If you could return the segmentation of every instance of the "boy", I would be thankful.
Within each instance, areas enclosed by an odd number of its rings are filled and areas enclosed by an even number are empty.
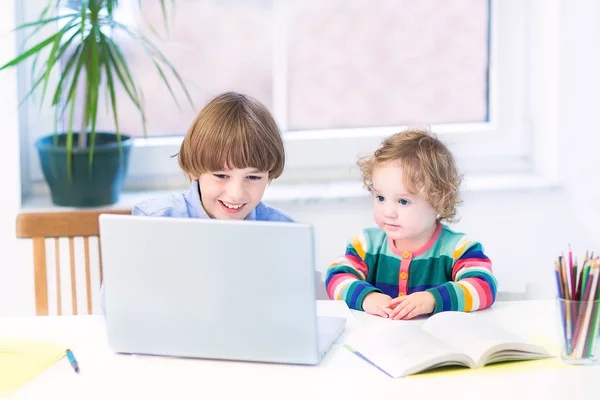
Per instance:
[[[178,156],[179,165],[192,182],[188,192],[144,201],[133,207],[132,215],[193,218],[204,218],[293,222],[292,218],[282,211],[261,202],[267,185],[282,174],[285,162],[284,147],[277,124],[271,114],[264,105],[249,96],[232,92],[226,92],[212,99],[200,112],[185,135]]]
[[[192,182],[189,189],[183,193],[142,201],[134,206],[131,214],[156,217],[203,218],[268,221],[293,222],[292,218],[282,211],[263,203],[262,199],[267,185],[282,174],[285,163],[285,152],[279,129],[272,115],[264,105],[249,96],[233,92],[226,92],[212,99],[199,113],[184,137],[178,156],[179,165]],[[104,284],[100,293],[102,309],[104,313]]]

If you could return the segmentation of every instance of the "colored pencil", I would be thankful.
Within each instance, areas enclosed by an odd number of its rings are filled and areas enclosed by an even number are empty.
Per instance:
[[[578,265],[577,257],[573,257],[572,249],[569,243],[567,255],[561,254],[555,262],[554,270],[558,296],[560,300],[560,314],[567,356],[578,359],[591,357],[594,350],[600,351],[593,346],[600,333],[600,257],[586,251],[582,265]]]

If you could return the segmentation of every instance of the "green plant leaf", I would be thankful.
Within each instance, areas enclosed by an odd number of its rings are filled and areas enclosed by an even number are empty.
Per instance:
[[[163,23],[165,30],[168,36],[170,30],[168,20],[168,13],[166,4],[166,0],[160,0],[162,19],[163,17]],[[147,26],[154,35],[158,37],[162,37],[161,36],[156,29],[153,24],[150,23],[143,14],[143,8],[142,0],[138,0],[138,7]],[[173,8],[175,3],[174,0],[171,0],[172,6]]]
[[[106,8],[109,15],[111,15],[113,14],[113,10],[118,6],[118,0],[106,0]]]
[[[40,55],[40,53],[38,53],[33,56],[33,60],[31,66],[31,70],[30,81],[34,81],[35,80],[37,63],[39,59]]]
[[[0,71],[16,65],[28,58],[37,53],[54,42],[58,36],[62,35],[62,33],[58,32],[52,35],[29,49],[0,67]]]
[[[120,23],[116,23],[115,25],[129,34],[132,38],[141,42],[145,49],[150,50],[146,52],[149,56],[155,60],[157,59],[168,67],[178,81],[186,96],[188,101],[193,108],[194,104],[190,94],[180,75],[172,64],[168,60],[165,55],[161,52],[159,48],[154,45],[146,36],[140,33],[134,32],[126,26]]]
[[[36,20],[37,21],[47,20],[56,17],[48,17],[52,14],[55,14],[61,0],[52,1],[50,0],[40,14]],[[28,41],[29,38],[37,33],[44,25],[40,25],[31,33],[25,37],[25,41]]]
[[[36,71],[37,63],[41,54],[40,51],[33,56],[33,60],[31,68],[31,73],[30,80],[34,83],[27,94],[23,98],[19,103],[19,107],[32,96],[35,91],[39,85],[44,81],[45,74],[43,71],[38,79],[36,76]],[[57,60],[59,60],[70,45],[75,37],[78,35],[76,31],[61,47],[58,51]],[[61,81],[65,79],[67,71],[65,70],[63,74],[61,74]],[[53,101],[52,104],[53,105],[57,104],[57,102]]]
[[[77,58],[77,62],[74,73],[71,77],[71,83],[69,91],[67,95],[67,99],[74,99],[76,90],[78,83],[79,75],[82,69],[88,44],[86,40],[82,45],[81,50],[78,54]],[[70,100],[65,102],[65,105],[61,113],[61,118],[62,118],[66,109],[69,104]]]
[[[77,34],[76,33],[70,38],[60,47],[60,43],[64,35],[70,30],[74,27],[74,23],[73,25],[66,25],[57,33],[61,34],[57,36],[53,44],[53,46],[48,56],[45,73],[44,74],[44,85],[42,91],[42,95],[40,103],[40,109],[42,108],[50,77],[50,74],[56,63],[59,62],[62,55],[66,50],[68,46]]]
[[[75,106],[75,91],[73,91],[66,102],[66,104],[71,106],[70,114],[69,116],[67,136],[65,145],[66,149],[67,178],[70,183],[72,180],[72,163],[73,155],[72,157],[73,147],[73,126]]]
[[[88,1],[86,0],[81,0],[80,15],[80,30],[82,41],[85,40],[85,31],[87,15]]]
[[[98,95],[101,78],[100,76],[101,70],[100,60],[98,52],[98,48],[97,37],[100,33],[97,27],[91,29],[92,30],[90,34],[91,41],[90,52],[90,58],[86,69],[89,95],[89,100],[87,113],[88,115],[88,121],[90,128],[90,134],[89,138],[90,142],[88,147],[89,149],[89,170],[91,174],[94,154],[96,131],[96,124],[98,108]]]
[[[59,81],[56,87],[56,90],[52,101],[52,105],[54,106],[58,105],[61,99],[63,86],[66,80],[70,75],[70,71],[78,60],[79,60],[80,54],[83,48],[83,44],[78,44],[73,53],[68,59],[63,70]],[[73,35],[77,37],[78,32]]]
[[[32,82],[33,80],[34,82],[28,93],[23,97],[19,103],[18,107],[21,107],[33,94],[38,87],[43,81],[44,76],[43,74],[37,79],[37,81],[35,77],[32,78]]]
[[[151,60],[156,68],[164,83],[168,89],[176,104],[179,110],[181,108],[177,99],[177,97],[174,92],[170,84],[168,79],[165,75],[160,65],[156,61],[155,59],[151,58]]]
[[[100,45],[104,50],[102,53],[104,58],[104,62],[106,75],[106,87],[109,93],[110,102],[112,110],[113,119],[115,127],[115,131],[117,138],[118,143],[121,144],[121,138],[118,117],[118,111],[115,92],[114,82],[112,72],[112,68],[110,60],[108,53],[109,50],[107,44],[105,36],[101,34],[100,39]],[[122,148],[119,144],[119,154],[122,158]]]
[[[108,48],[107,52],[119,80],[121,84],[125,89],[129,97],[140,112],[144,134],[147,133],[146,124],[146,116],[135,81],[133,79],[126,62],[117,45],[109,38],[106,42]]]
[[[38,19],[42,19],[47,18],[45,17],[51,13],[49,12],[57,8],[61,0],[57,0],[54,2],[50,0],[44,8],[40,13]]]
[[[70,70],[77,59],[82,48],[82,44],[80,42],[77,46],[72,54],[67,59],[64,67],[60,74],[60,79],[57,85],[56,91],[51,104],[56,105],[60,100],[61,89],[64,81],[69,75]],[[60,62],[63,58],[65,53],[68,51],[69,47],[78,35],[79,35],[79,31],[75,31],[70,38],[65,41],[58,51],[55,58],[56,62]]]
[[[163,17],[163,21],[167,34],[169,31],[169,27],[167,15],[167,11],[166,7],[165,0],[160,0],[161,5],[161,9]]]
[[[29,39],[47,25],[51,23],[56,22],[63,19],[70,18],[76,19],[78,16],[78,14],[67,14],[64,15],[47,19],[39,20],[34,21],[22,24],[18,26],[14,29],[15,31],[25,29],[31,27],[37,27],[32,32],[25,36],[24,41],[25,42],[29,41]]]

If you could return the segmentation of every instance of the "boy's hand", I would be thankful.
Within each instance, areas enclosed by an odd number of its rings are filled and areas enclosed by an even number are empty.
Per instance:
[[[393,311],[389,314],[389,318],[397,320],[404,319],[404,320],[411,319],[419,315],[428,314],[434,311],[435,307],[435,298],[431,293],[424,291],[416,292],[409,295],[397,297],[390,302],[389,306]]]
[[[390,296],[380,293],[374,292],[369,294],[364,298],[362,306],[365,311],[370,314],[379,316],[384,318],[388,318],[392,310],[389,304],[393,300]]]

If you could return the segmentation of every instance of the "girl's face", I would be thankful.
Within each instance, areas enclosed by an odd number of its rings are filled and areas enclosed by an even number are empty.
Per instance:
[[[409,194],[404,183],[403,172],[402,168],[392,163],[387,163],[375,167],[372,174],[374,210],[374,218],[376,223],[389,237],[393,239],[396,247],[402,250],[415,250],[425,244],[435,230],[437,223],[437,211],[420,194]]]
[[[240,220],[245,219],[248,215],[258,204],[262,198],[269,181],[268,177],[270,173],[251,168],[243,169],[225,169],[221,171],[215,171],[202,174],[198,177],[201,201],[204,209],[211,218],[220,219],[231,219]]]

